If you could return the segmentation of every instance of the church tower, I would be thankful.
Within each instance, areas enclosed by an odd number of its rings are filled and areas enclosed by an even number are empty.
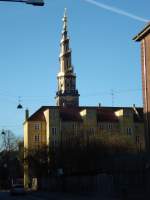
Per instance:
[[[67,26],[67,17],[66,8],[65,11],[63,19],[63,27],[61,40],[60,45],[60,54],[59,58],[60,66],[60,70],[57,76],[58,84],[58,90],[56,93],[56,102],[57,106],[66,106],[75,107],[79,106],[79,94],[77,89],[76,88],[76,75],[73,68],[71,58],[71,50],[69,46],[69,40]]]

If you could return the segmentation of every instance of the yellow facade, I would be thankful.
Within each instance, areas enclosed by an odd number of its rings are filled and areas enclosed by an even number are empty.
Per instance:
[[[107,110],[111,109],[111,115],[114,114],[115,120],[111,118],[110,113],[104,117],[108,117],[108,119],[98,119],[97,114],[98,116],[98,109],[100,108],[84,107],[71,109],[71,114],[69,108],[64,109],[62,117],[61,109],[58,107],[51,106],[53,107],[47,107],[44,109],[39,109],[34,115],[33,113],[34,119],[32,122],[32,116],[28,118],[24,124],[24,148],[30,149],[40,147],[43,145],[49,145],[56,146],[60,144],[60,140],[65,140],[75,134],[80,134],[89,133],[88,135],[91,137],[97,136],[103,134],[121,134],[129,136],[136,144],[136,139],[140,141],[142,150],[145,144],[144,141],[144,131],[143,116],[139,116],[139,120],[135,120],[134,118],[137,114],[132,107],[130,108],[116,108],[114,109],[108,106]],[[36,115],[44,115],[44,120],[40,121],[39,118],[36,122]],[[72,119],[66,119],[66,116]],[[103,106],[99,109],[103,110]],[[101,116],[101,111],[99,115]],[[139,109],[142,110],[142,108]]]
[[[76,137],[80,138],[80,141],[83,145],[87,143],[87,139],[90,142],[99,138],[103,136],[123,135],[128,137],[137,147],[138,151],[143,151],[145,147],[144,132],[144,125],[143,121],[142,108],[133,109],[132,107],[128,108],[97,107],[89,107],[67,108],[63,108],[55,106],[49,106],[45,107],[42,107],[25,121],[24,126],[24,145],[25,149],[36,149],[46,145],[55,149],[55,148],[61,144],[66,145],[69,141],[69,143],[73,143]],[[28,181],[28,166],[25,166],[25,179],[26,186]]]
[[[24,148],[27,149],[34,149],[46,144],[46,122],[36,121],[26,121],[24,124]]]

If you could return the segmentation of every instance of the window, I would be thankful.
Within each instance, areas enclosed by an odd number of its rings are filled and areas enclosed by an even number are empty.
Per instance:
[[[57,128],[56,127],[52,127],[52,134],[54,137],[57,133]]]
[[[40,130],[40,123],[36,123],[35,125],[34,123],[34,129],[36,130]]]
[[[130,127],[127,128],[127,133],[128,135],[132,135],[132,128]]]
[[[100,123],[99,126],[100,129],[103,129],[103,124]]]
[[[75,123],[73,123],[73,130],[76,135],[77,133],[77,124]]]
[[[75,83],[73,79],[72,78],[71,87],[72,85],[72,90],[76,89],[75,88]]]
[[[139,144],[140,142],[140,137],[138,136],[136,136],[136,144]]]
[[[36,141],[34,142],[39,142],[40,138],[39,135],[35,135],[34,140]]]
[[[70,65],[70,62],[71,61],[67,60],[67,69]]]
[[[125,110],[127,111],[124,111],[124,115],[127,116],[129,116],[130,113],[129,110]]]
[[[90,127],[90,131],[91,135],[94,135],[95,131],[96,130],[92,127],[91,129]]]
[[[57,145],[57,141],[55,140],[54,139],[52,143],[54,147],[55,146]]]
[[[108,129],[112,129],[112,124],[108,124]]]
[[[67,83],[67,88],[69,88],[69,83]]]
[[[51,111],[53,119],[57,118],[57,111],[55,109],[51,109],[53,110]]]
[[[37,141],[37,137],[36,134],[34,138],[35,142]]]

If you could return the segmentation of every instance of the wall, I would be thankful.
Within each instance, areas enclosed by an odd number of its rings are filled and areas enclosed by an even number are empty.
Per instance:
[[[145,128],[146,146],[148,151],[150,151],[150,118],[150,52],[150,34],[149,34],[142,40],[141,45],[141,53],[142,71],[142,84],[143,94],[144,110],[145,124]]]

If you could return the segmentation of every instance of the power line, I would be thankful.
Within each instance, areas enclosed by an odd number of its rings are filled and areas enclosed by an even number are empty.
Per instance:
[[[20,96],[19,95],[19,99],[21,99],[21,103],[23,101],[29,100],[32,101],[32,100],[36,101],[34,100],[44,99],[48,99],[51,97],[49,96],[22,96],[24,95]],[[91,97],[103,95],[110,95],[110,91],[97,91],[99,92],[91,93],[81,94],[82,99],[83,98],[87,97]],[[130,93],[135,92],[140,92],[143,90],[141,89],[130,89],[120,90],[122,89],[114,90],[113,88],[113,95],[116,94]],[[4,98],[17,104],[18,100],[18,96],[5,95],[0,92],[0,98]],[[112,94],[112,89],[111,91],[111,96]]]
[[[102,95],[110,95],[110,91],[105,92],[107,91],[100,91],[102,92],[90,93],[92,94],[88,93],[90,94],[84,94],[80,96],[82,97],[92,97]],[[136,92],[140,92],[143,90],[141,89],[127,89],[125,90],[113,90],[113,93],[117,94],[128,93]]]

